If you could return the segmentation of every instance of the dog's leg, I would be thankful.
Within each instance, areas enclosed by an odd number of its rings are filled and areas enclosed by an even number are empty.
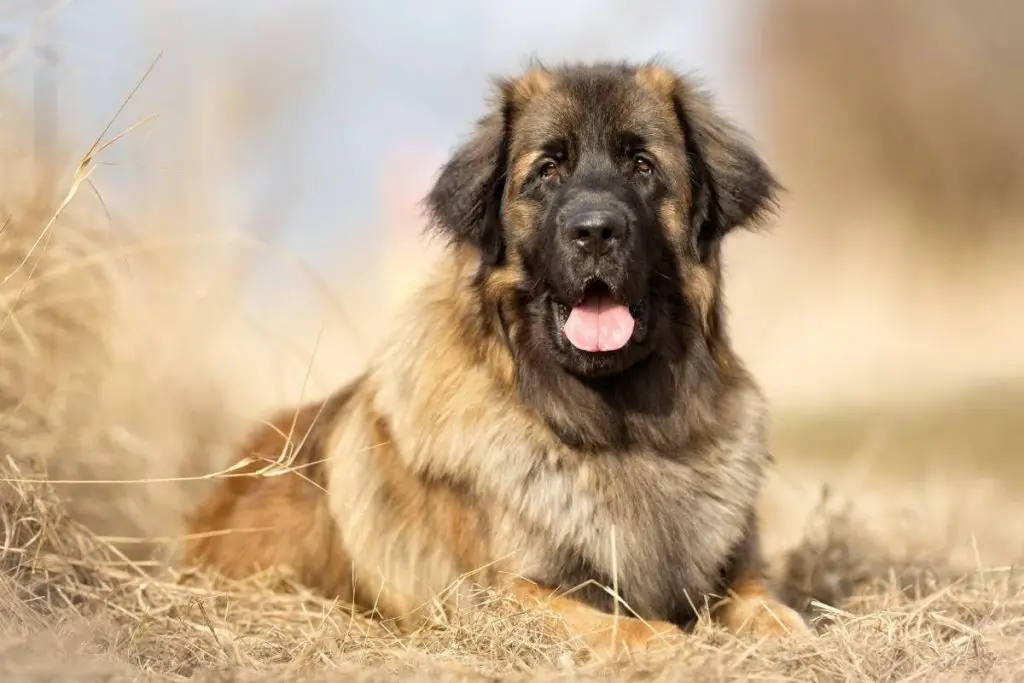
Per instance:
[[[781,602],[767,586],[761,576],[755,573],[749,572],[739,576],[731,587],[729,596],[715,606],[712,614],[726,629],[734,633],[750,633],[756,636],[773,638],[787,635],[804,636],[810,634],[810,629],[799,613]]]
[[[632,617],[605,613],[573,597],[559,594],[552,590],[522,579],[515,579],[508,582],[507,586],[513,596],[525,606],[551,610],[565,621],[571,637],[580,638],[597,653],[612,658],[626,652],[652,651],[678,643],[684,632],[675,625],[665,621],[645,621]]]

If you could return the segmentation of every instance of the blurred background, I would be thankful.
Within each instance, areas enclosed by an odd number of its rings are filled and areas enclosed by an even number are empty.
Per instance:
[[[424,240],[419,205],[439,165],[484,109],[490,75],[517,71],[533,56],[546,61],[661,57],[706,81],[727,113],[752,133],[787,189],[781,213],[767,234],[734,236],[727,248],[727,293],[735,342],[776,406],[775,450],[783,469],[941,478],[988,478],[1015,485],[1024,471],[1024,234],[1024,80],[1024,5],[1005,2],[842,0],[679,0],[638,4],[593,0],[447,3],[247,0],[106,0],[58,2],[8,0],[0,9],[0,160],[0,179],[8,192],[40,168],[57,176],[51,187],[59,200],[73,182],[78,162],[115,116],[106,138],[128,131],[97,157],[88,185],[73,201],[109,231],[176,248],[189,266],[170,275],[178,313],[192,321],[176,346],[161,334],[167,365],[186,373],[200,346],[229,382],[243,381],[254,407],[325,392],[357,370],[388,319],[429,268],[437,246]],[[169,314],[152,298],[142,307],[163,323]]]

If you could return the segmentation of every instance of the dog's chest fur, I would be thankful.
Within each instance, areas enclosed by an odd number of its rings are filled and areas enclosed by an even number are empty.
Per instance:
[[[512,466],[517,476],[494,484],[492,493],[501,497],[506,515],[499,536],[509,551],[520,550],[516,569],[530,579],[569,589],[594,581],[606,587],[616,586],[621,598],[644,618],[675,619],[702,605],[707,594],[720,591],[730,555],[744,540],[760,477],[755,463],[731,462],[731,466],[715,470],[649,453],[634,453],[626,455],[589,455],[586,461],[562,464],[537,458],[532,468]],[[581,587],[583,597],[606,608],[612,604],[607,589],[595,584]]]
[[[516,483],[503,489],[503,500],[520,536],[510,533],[507,538],[523,548],[522,569],[530,578],[569,589],[592,580],[609,587],[615,585],[628,606],[646,618],[675,619],[703,605],[707,594],[721,591],[732,554],[744,544],[762,477],[761,451],[748,449],[756,440],[739,439],[723,440],[701,452],[658,453],[647,451],[583,455],[555,450],[546,457],[537,457],[529,466],[515,465]],[[589,601],[610,607],[610,595],[600,586],[590,586],[582,591]]]

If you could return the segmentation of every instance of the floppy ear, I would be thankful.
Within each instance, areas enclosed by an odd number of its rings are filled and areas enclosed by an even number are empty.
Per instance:
[[[478,121],[474,134],[458,148],[442,168],[435,184],[425,199],[430,227],[454,243],[470,245],[480,250],[484,264],[495,265],[502,259],[504,249],[501,221],[501,209],[508,158],[508,144],[511,107],[510,84],[500,81],[496,99],[491,112]]]
[[[710,96],[677,76],[673,91],[673,101],[683,132],[691,173],[693,213],[692,226],[699,254],[704,258],[713,251],[727,233],[738,226],[752,227],[774,209],[781,186],[745,134],[717,111]]]

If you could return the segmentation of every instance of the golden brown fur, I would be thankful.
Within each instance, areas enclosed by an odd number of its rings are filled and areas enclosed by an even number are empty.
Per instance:
[[[727,343],[720,291],[719,242],[732,227],[751,223],[772,200],[775,180],[742,138],[688,82],[659,66],[598,65],[551,70],[539,68],[501,86],[499,103],[445,167],[427,202],[435,225],[453,241],[449,253],[361,376],[326,401],[283,413],[243,447],[249,473],[296,441],[290,463],[297,474],[271,477],[243,476],[226,479],[192,516],[185,562],[235,577],[273,566],[285,566],[310,586],[402,622],[429,604],[451,605],[471,583],[507,588],[527,605],[546,603],[564,616],[571,631],[604,650],[620,643],[634,649],[676,639],[707,603],[724,626],[770,634],[806,630],[800,616],[777,601],[763,582],[755,510],[768,456],[765,443],[767,414],[762,395]],[[551,349],[536,294],[542,288],[533,259],[547,205],[529,190],[540,141],[560,120],[581,131],[595,106],[608,108],[603,125],[632,127],[647,136],[662,179],[647,228],[660,259],[650,272],[651,342],[601,376],[584,364],[570,372]],[[603,587],[618,584],[624,613],[638,615],[612,626],[614,604]]]

